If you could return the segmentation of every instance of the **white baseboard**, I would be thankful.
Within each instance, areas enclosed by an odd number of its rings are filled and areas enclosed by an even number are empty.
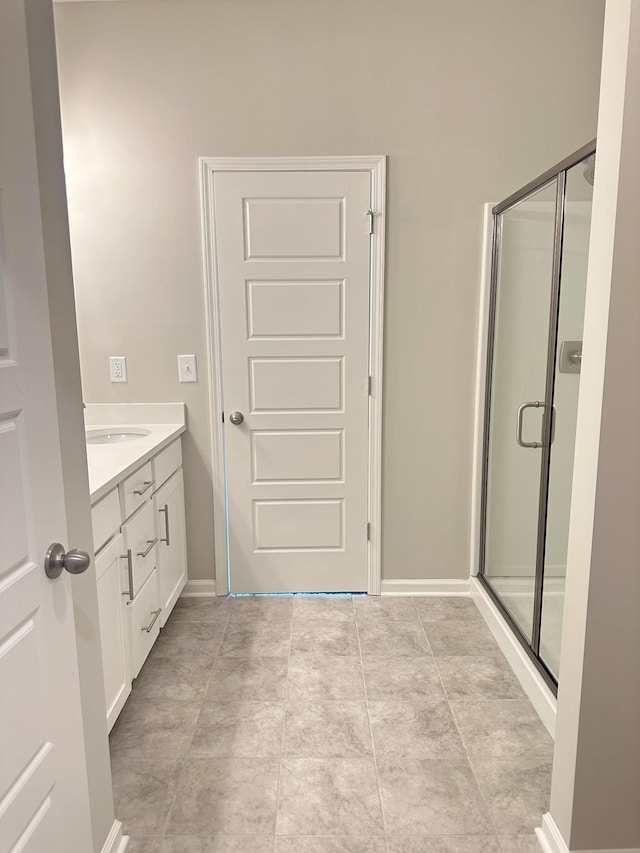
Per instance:
[[[571,853],[570,849],[567,845],[558,827],[550,813],[546,813],[542,819],[542,826],[536,829],[536,834],[543,853]],[[617,848],[602,848],[598,850],[581,850],[580,853],[640,853],[640,848],[627,848],[623,849]]]
[[[215,586],[215,580],[187,580],[186,584],[181,594],[182,597],[212,597],[216,595]]]
[[[535,830],[539,843],[544,853],[568,853],[569,849],[564,840],[557,826],[550,813],[545,813],[542,818],[542,826]]]
[[[122,823],[118,820],[114,820],[112,826],[103,846],[101,853],[125,853],[129,840],[129,836],[123,836],[122,832],[123,828]]]
[[[471,595],[511,667],[552,738],[555,736],[556,707],[556,699],[494,603],[475,577],[471,581]]]
[[[389,579],[381,582],[381,594],[389,596],[404,596],[408,595],[429,596],[469,596],[470,584],[469,579]]]

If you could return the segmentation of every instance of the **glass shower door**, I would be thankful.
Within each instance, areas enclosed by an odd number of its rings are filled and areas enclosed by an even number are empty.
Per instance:
[[[564,220],[560,281],[557,344],[555,353],[553,402],[554,408],[554,439],[550,449],[549,479],[542,598],[539,656],[557,681],[559,674],[560,652],[573,470],[582,348],[593,187],[589,177],[594,158],[590,157],[568,170],[566,176]]]
[[[557,178],[499,214],[494,252],[493,329],[493,348],[490,354],[490,399],[487,405],[486,441],[487,445],[483,573],[513,622],[529,643],[533,640],[544,412],[556,223]]]
[[[495,207],[486,397],[479,580],[496,603],[548,684],[555,690],[558,683],[575,441],[596,143],[591,143]]]

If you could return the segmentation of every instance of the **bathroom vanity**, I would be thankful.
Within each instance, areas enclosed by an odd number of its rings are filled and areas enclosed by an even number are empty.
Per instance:
[[[187,567],[181,435],[186,429],[183,404],[151,405],[88,405],[85,417],[93,531],[108,728],[112,728],[131,691],[131,687],[186,583]]]

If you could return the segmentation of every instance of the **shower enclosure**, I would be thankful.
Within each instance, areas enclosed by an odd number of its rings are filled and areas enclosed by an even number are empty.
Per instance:
[[[487,375],[485,409],[479,580],[485,587],[553,690],[557,690],[571,492],[580,372],[595,153],[595,141],[586,146],[494,208]]]

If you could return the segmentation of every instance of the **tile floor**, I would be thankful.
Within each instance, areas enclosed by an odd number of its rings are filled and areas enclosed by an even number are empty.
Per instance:
[[[469,598],[291,598],[181,599],[154,648],[113,731],[111,742],[116,813],[131,836],[129,853],[535,853],[540,853],[533,832],[548,807],[552,742]]]

